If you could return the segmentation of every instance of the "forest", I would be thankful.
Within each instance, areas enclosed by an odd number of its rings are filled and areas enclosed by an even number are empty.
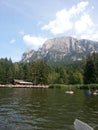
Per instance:
[[[97,84],[98,82],[98,53],[94,53],[82,59],[82,61],[78,64],[74,63],[69,65],[62,64],[64,65],[51,65],[47,64],[47,62],[39,60],[35,61],[36,62],[25,63],[17,62],[13,63],[11,59],[3,58],[0,59],[0,84],[13,84],[14,79],[21,79],[27,81],[33,82],[33,84],[42,84],[46,85],[53,84],[63,84],[67,85],[74,84]]]

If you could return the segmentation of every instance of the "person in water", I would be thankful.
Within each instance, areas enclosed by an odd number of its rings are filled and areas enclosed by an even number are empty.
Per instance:
[[[86,94],[89,95],[93,94],[92,93],[90,89],[88,89],[87,91],[86,89]]]

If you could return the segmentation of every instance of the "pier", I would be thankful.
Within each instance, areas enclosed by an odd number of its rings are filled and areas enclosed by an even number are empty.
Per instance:
[[[50,86],[46,85],[26,85],[18,84],[12,85],[14,84],[8,84],[4,85],[0,84],[0,88],[48,88]]]

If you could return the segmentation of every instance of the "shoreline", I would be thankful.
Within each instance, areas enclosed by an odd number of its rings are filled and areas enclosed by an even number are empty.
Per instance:
[[[7,85],[0,84],[0,88],[49,88],[49,86],[47,85],[17,85],[19,84],[14,85],[10,84],[5,84]]]

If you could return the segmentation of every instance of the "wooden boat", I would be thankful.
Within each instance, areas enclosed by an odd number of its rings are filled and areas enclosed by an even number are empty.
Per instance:
[[[77,119],[75,119],[74,124],[75,130],[94,130],[92,127],[85,123]]]

